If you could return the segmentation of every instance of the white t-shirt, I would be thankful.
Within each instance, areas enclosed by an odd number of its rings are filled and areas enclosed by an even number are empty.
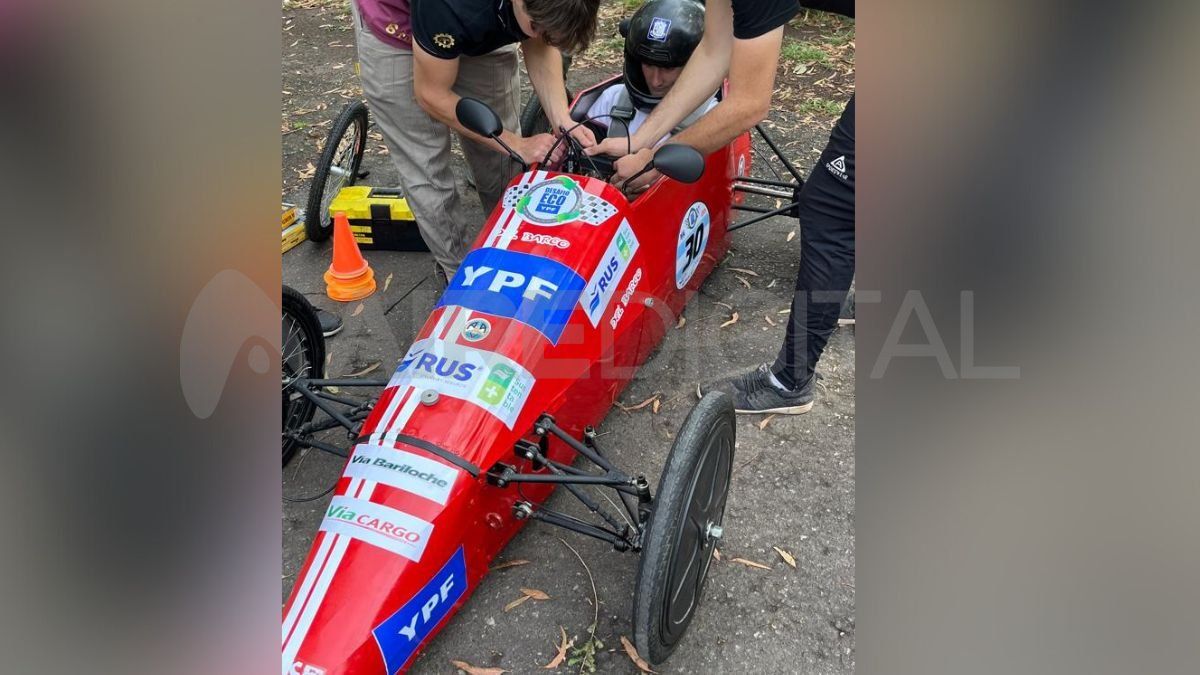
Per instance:
[[[606,88],[588,110],[587,115],[592,118],[604,115],[610,115],[612,108],[625,91],[625,84],[618,83]],[[629,123],[629,130],[628,135],[632,137],[648,117],[647,113],[635,107],[634,117]],[[707,112],[717,104],[716,96],[711,96],[702,106],[703,111]],[[612,124],[612,117],[604,117],[596,120],[596,123],[607,128]],[[670,134],[663,136],[656,145],[661,144],[669,138]]]

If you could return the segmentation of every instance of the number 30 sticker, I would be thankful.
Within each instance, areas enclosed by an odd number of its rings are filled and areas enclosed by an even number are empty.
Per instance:
[[[710,226],[710,218],[708,210],[703,202],[695,202],[690,206],[681,222],[677,243],[676,256],[676,284],[678,289],[682,289],[692,277],[698,266],[707,244]]]

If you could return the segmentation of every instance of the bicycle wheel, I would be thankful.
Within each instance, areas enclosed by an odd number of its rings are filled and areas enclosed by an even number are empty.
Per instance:
[[[679,644],[699,605],[715,546],[722,534],[722,523],[731,476],[736,435],[733,402],[727,394],[711,391],[692,409],[677,435],[662,474],[644,541],[635,589],[633,625],[636,647],[639,654],[652,664],[660,664],[667,659]]]
[[[319,322],[313,307],[303,295],[288,286],[283,286],[282,294],[282,464],[286,464],[297,448],[298,443],[288,435],[297,431],[311,420],[315,412],[315,404],[293,389],[296,378],[321,378],[324,371],[325,345]]]
[[[331,128],[311,183],[305,214],[305,227],[307,238],[314,242],[326,241],[332,233],[332,219],[328,212],[329,206],[340,190],[355,183],[365,148],[368,120],[367,108],[363,102],[358,101],[345,107]]]

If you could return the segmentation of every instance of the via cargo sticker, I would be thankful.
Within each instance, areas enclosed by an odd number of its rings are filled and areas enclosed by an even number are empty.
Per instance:
[[[372,631],[383,657],[388,675],[394,675],[409,661],[419,646],[448,614],[450,610],[463,596],[467,588],[467,580],[464,549],[461,545],[457,550],[435,575],[410,599],[398,610]]]
[[[580,303],[593,327],[597,326],[608,307],[639,246],[638,240],[627,220],[622,220],[584,291]]]
[[[420,391],[430,390],[471,403],[484,409],[512,429],[535,382],[534,377],[519,364],[499,354],[433,338],[425,338],[414,343],[389,382],[389,387],[408,385]]]
[[[568,266],[541,256],[495,248],[478,248],[468,253],[436,307],[455,305],[494,316],[512,319],[529,326],[541,333],[553,344],[557,344],[585,285],[583,278]]]
[[[397,510],[372,502],[345,496],[337,496],[332,499],[319,529],[332,534],[339,534],[356,539],[401,556],[418,563],[433,530],[433,524]]]

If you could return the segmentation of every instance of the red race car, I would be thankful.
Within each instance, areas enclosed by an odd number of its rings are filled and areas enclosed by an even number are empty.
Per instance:
[[[283,675],[388,674],[403,672],[482,580],[491,562],[528,520],[535,519],[609,542],[616,550],[641,552],[632,623],[638,652],[652,664],[669,657],[697,609],[715,543],[721,536],[735,442],[734,412],[728,396],[709,393],[692,409],[677,436],[655,491],[646,477],[624,473],[600,448],[593,430],[729,247],[731,210],[741,208],[762,213],[752,221],[791,211],[740,206],[740,191],[795,197],[800,183],[748,179],[751,141],[747,133],[706,158],[688,146],[664,145],[652,163],[666,177],[632,201],[604,179],[612,169],[569,143],[558,172],[534,166],[513,180],[446,290],[377,399],[361,404],[329,393],[327,388],[371,384],[358,380],[319,380],[323,357],[314,351],[321,335],[293,298],[284,297],[284,452],[311,445],[349,458],[282,615]],[[481,135],[497,137],[501,121],[483,103],[465,98],[458,107],[459,122]],[[591,522],[541,507],[555,486],[560,484],[577,496],[596,518]],[[353,433],[348,454],[312,438],[314,432],[339,424]],[[597,503],[589,489],[611,489],[622,507],[614,512]],[[576,96],[573,110],[586,110],[606,81]],[[318,408],[331,418],[322,424],[310,421]]]

